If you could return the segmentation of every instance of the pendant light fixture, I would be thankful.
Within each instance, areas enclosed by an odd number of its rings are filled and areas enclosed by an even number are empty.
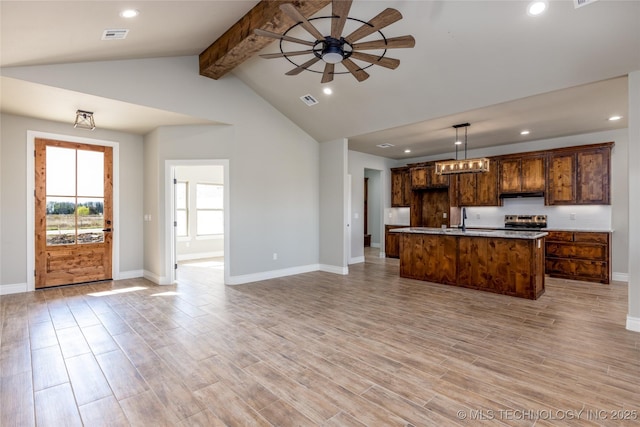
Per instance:
[[[93,130],[95,129],[95,124],[93,116],[93,112],[86,111],[82,110],[77,110],[75,119],[74,128],[78,128],[82,129]]]
[[[452,126],[456,131],[456,139],[455,143],[456,149],[456,160],[437,161],[435,166],[437,175],[444,175],[464,173],[468,173],[489,172],[489,158],[477,158],[467,159],[467,130],[470,125],[469,123],[463,123]],[[458,129],[463,127],[465,131],[464,140],[464,160],[458,160],[458,145],[461,145],[461,141],[458,138]]]

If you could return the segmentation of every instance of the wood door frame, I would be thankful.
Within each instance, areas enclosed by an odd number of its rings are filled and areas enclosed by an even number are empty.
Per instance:
[[[35,269],[35,200],[34,196],[35,186],[35,138],[56,140],[91,145],[107,146],[113,148],[113,222],[114,226],[112,248],[112,276],[114,281],[120,279],[120,259],[119,248],[120,244],[119,223],[119,142],[103,140],[44,132],[28,130],[26,145],[26,181],[27,185],[26,192],[26,240],[27,244],[26,275],[26,291],[35,291],[34,273]]]

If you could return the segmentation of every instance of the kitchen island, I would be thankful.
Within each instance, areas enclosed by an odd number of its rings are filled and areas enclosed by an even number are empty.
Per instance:
[[[544,293],[545,252],[544,237],[546,232],[529,231],[453,229],[410,227],[390,230],[391,233],[400,233],[400,276],[408,278],[464,287],[530,299],[536,299]]]

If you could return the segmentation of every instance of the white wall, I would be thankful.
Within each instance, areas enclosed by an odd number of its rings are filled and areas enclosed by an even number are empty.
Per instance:
[[[491,156],[591,144],[614,141],[611,160],[611,206],[555,206],[545,207],[542,199],[517,199],[505,200],[502,208],[468,208],[468,224],[472,226],[497,226],[505,214],[518,213],[547,214],[550,228],[581,228],[597,230],[614,230],[612,242],[612,269],[615,277],[626,279],[628,273],[629,217],[629,168],[627,164],[629,138],[627,129],[616,130],[526,142],[481,149],[469,150],[468,157]],[[441,155],[408,159],[396,162],[395,166],[424,161],[435,160],[456,156],[453,152]],[[569,220],[569,213],[576,213],[576,221]],[[480,213],[480,218],[475,217]]]
[[[348,273],[348,267],[347,229],[352,227],[346,215],[348,198],[347,153],[347,142],[345,138],[320,144],[319,158],[320,162],[320,181],[319,204],[320,221],[319,226],[320,235],[319,256],[321,270],[344,274]]]
[[[143,198],[142,171],[143,145],[141,136],[118,132],[97,129],[92,132],[76,129],[70,124],[59,123],[6,114],[1,114],[0,144],[2,148],[1,169],[1,191],[0,196],[2,211],[0,226],[1,243],[0,274],[0,285],[18,289],[27,284],[27,217],[25,213],[27,204],[27,155],[26,150],[27,130],[119,142],[119,173],[120,189],[119,204],[120,208],[118,225],[120,234],[119,257],[120,271],[114,273],[119,276],[140,276],[143,268]]]
[[[637,219],[640,218],[640,100],[640,70],[629,74],[629,117],[628,121],[629,125],[628,132],[629,137],[628,156],[627,155],[629,176],[628,175],[629,195],[628,214],[631,219],[628,230],[629,242],[628,260],[629,264],[629,291],[627,328],[640,333],[640,223]]]
[[[144,222],[144,275],[161,284],[167,277],[167,238],[165,228],[165,160],[228,159],[230,166],[231,221],[230,272],[233,284],[317,269],[319,256],[319,154],[318,143],[231,74],[217,81],[198,75],[198,56],[68,64],[3,69],[3,75],[180,113],[231,124],[231,126],[176,126],[159,128],[144,137],[144,161],[140,159],[137,168],[144,166],[144,214],[150,215],[151,221]],[[91,75],[92,79],[78,79],[77,75]],[[273,260],[273,253],[278,253],[278,260]]]

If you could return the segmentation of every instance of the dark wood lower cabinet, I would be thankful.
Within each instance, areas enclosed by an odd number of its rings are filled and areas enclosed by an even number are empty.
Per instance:
[[[546,239],[546,252],[545,267],[546,273],[552,277],[595,282],[610,284],[611,269],[610,256],[611,249],[609,232],[558,231],[550,231]]]
[[[525,239],[511,238],[451,236],[440,234],[401,233],[400,242],[400,277],[416,279],[464,287],[535,300],[544,293],[544,239]]]
[[[385,225],[385,257],[390,258],[399,258],[400,250],[399,246],[400,242],[400,234],[396,233],[390,233],[389,230],[391,229],[407,227],[402,225]]]
[[[425,234],[413,234],[403,233],[401,239],[401,249],[400,276],[410,278],[448,284],[456,284],[457,277],[456,237]]]

